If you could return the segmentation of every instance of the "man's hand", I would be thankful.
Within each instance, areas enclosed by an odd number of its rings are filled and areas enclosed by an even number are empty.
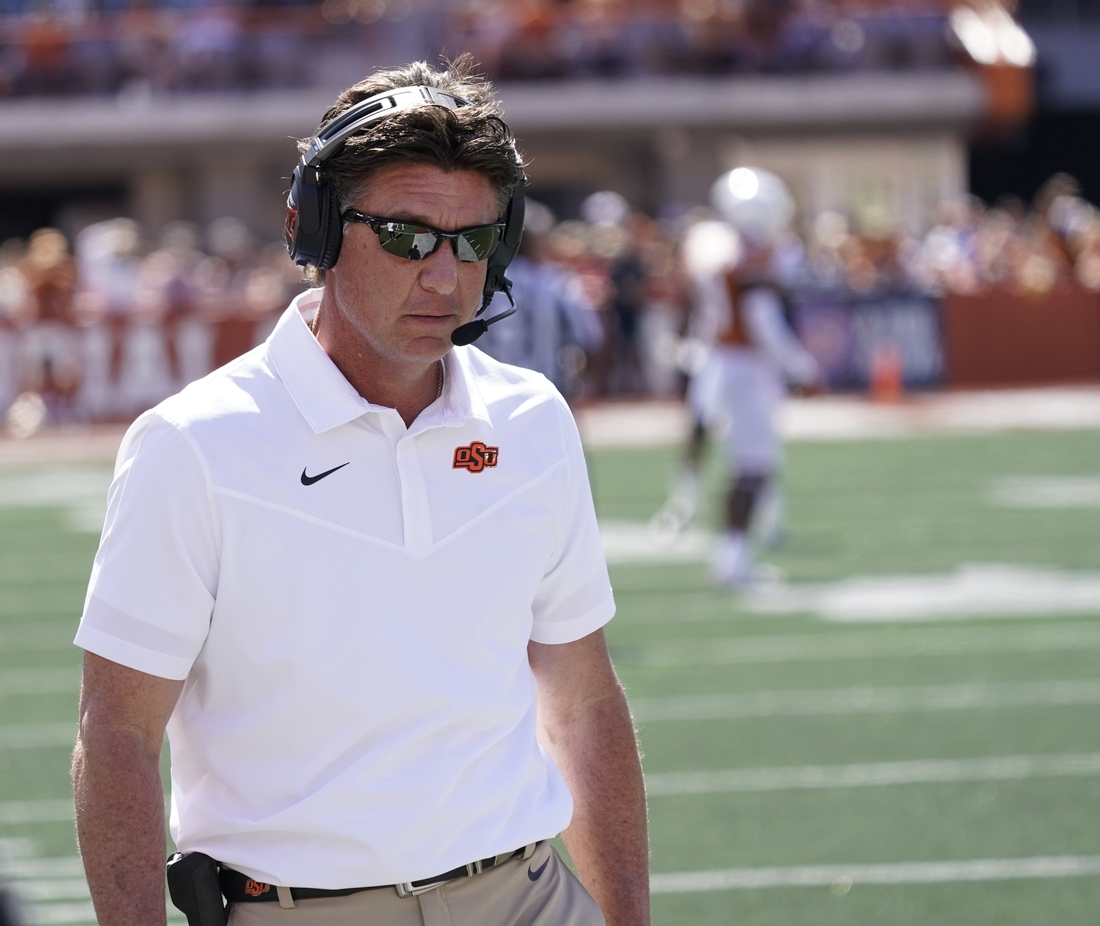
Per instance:
[[[529,659],[538,687],[539,738],[562,772],[574,799],[572,822],[562,835],[582,881],[601,907],[608,926],[649,926],[649,867],[645,795],[638,749],[625,696],[612,666],[601,629],[573,643],[557,645],[529,643]]]
[[[86,652],[81,695],[79,732],[73,759],[73,774],[78,841],[98,921],[103,926],[157,926],[165,923],[164,863],[165,859],[164,798],[158,766],[165,729],[184,682],[153,677]]]

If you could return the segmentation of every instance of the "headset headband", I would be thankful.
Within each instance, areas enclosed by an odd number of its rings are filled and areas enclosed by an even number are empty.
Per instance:
[[[421,85],[413,87],[400,88],[374,95],[356,104],[335,119],[315,136],[301,159],[303,165],[316,167],[335,154],[347,138],[368,125],[386,118],[398,111],[417,108],[428,105],[438,105],[453,110],[469,104],[467,100],[436,88]]]

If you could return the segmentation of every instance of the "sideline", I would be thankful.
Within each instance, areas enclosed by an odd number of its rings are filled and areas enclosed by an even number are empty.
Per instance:
[[[787,398],[780,412],[780,431],[786,441],[818,441],[905,438],[914,436],[986,434],[1015,430],[1100,430],[1100,384],[1039,388],[915,393],[894,404],[873,403],[863,395],[832,394],[809,398]],[[690,423],[682,402],[666,401],[600,402],[574,409],[584,444],[593,449],[680,444],[687,438]]]
[[[30,438],[22,439],[0,436],[0,468],[10,469],[29,468],[45,465],[85,463],[113,464],[127,427],[125,424],[98,424],[68,428],[48,428]]]

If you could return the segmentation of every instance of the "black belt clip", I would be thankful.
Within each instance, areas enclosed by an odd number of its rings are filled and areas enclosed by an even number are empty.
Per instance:
[[[201,853],[184,854],[176,851],[167,861],[166,874],[170,897],[174,905],[186,915],[189,926],[226,926],[228,917],[219,885],[219,873],[218,864],[213,858]]]

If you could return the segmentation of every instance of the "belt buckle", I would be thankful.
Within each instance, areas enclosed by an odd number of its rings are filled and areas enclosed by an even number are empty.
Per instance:
[[[444,881],[438,881],[426,885],[414,886],[412,882],[399,883],[394,885],[397,895],[401,898],[409,898],[429,892],[436,889],[446,882]]]

